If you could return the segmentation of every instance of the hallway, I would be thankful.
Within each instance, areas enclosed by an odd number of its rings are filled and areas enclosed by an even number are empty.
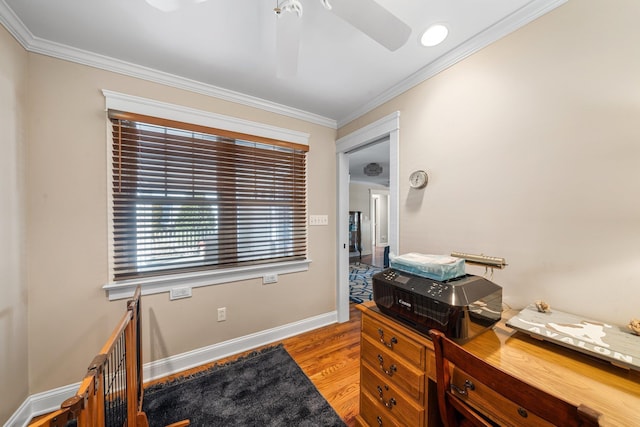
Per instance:
[[[378,267],[384,267],[384,252],[385,246],[375,246],[371,255],[363,255],[361,261],[362,263]]]

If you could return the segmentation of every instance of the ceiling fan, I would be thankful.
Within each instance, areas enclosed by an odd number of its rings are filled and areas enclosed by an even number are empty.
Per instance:
[[[412,28],[374,0],[320,0],[324,8],[330,11],[390,51],[395,51],[404,45],[408,39]],[[300,0],[276,0],[274,11],[278,20],[276,34],[278,77],[293,77],[297,72],[298,56],[301,27],[301,17],[303,13],[303,6]],[[176,10],[188,3],[200,3],[208,0],[145,0],[148,4],[162,11],[169,12]]]
[[[411,32],[410,27],[374,0],[320,0],[324,8],[332,12],[389,50],[394,52],[405,44]],[[278,0],[274,10],[280,21],[288,19],[288,22],[279,22],[277,28],[278,77],[292,77],[297,73],[298,49],[300,37],[300,20],[287,18],[285,11],[297,18],[301,18],[303,11],[301,0]]]

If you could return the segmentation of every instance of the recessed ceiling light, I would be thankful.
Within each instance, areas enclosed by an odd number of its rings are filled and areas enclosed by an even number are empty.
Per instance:
[[[448,33],[448,29],[445,25],[441,24],[434,24],[425,30],[420,39],[420,43],[424,46],[429,47],[435,46],[439,44],[446,39]]]

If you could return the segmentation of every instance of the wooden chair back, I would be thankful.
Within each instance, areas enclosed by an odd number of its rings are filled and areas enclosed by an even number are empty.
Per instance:
[[[566,427],[579,426],[592,427],[599,426],[599,413],[584,405],[576,406],[512,376],[469,352],[439,331],[431,330],[430,334],[435,350],[438,406],[444,427],[475,426],[485,427],[498,425],[535,426],[545,425]],[[488,400],[488,404],[474,405],[475,402]]]

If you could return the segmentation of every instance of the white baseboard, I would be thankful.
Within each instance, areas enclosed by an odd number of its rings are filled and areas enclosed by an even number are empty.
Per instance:
[[[158,360],[144,365],[143,376],[146,382],[164,377],[168,375],[196,367],[235,354],[271,343],[337,322],[337,312],[334,311],[278,327],[266,330],[191,351],[167,358]]]
[[[289,337],[332,324],[337,322],[337,312],[335,311],[241,337],[148,363],[143,366],[143,377],[145,381],[150,381],[224,358],[245,351],[282,340]],[[4,425],[4,427],[26,427],[33,417],[57,410],[63,401],[74,395],[80,385],[81,382],[61,387],[29,396],[20,407]]]
[[[49,413],[59,409],[62,402],[68,398],[74,395],[80,386],[80,382],[61,387],[29,396],[12,416],[4,425],[4,427],[13,427],[28,426],[32,418],[41,415]]]

